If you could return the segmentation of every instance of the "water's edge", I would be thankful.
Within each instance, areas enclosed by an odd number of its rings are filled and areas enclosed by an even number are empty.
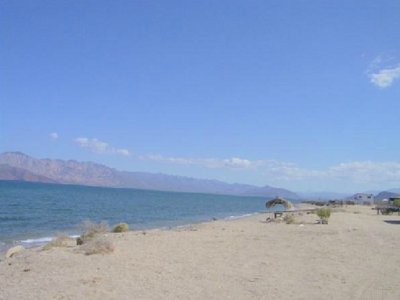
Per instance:
[[[122,222],[127,223],[132,230],[168,229],[183,225],[196,224],[216,219],[235,219],[262,211],[266,211],[265,203],[267,199],[260,197],[237,196],[172,192],[80,186],[4,181],[0,181],[0,251],[15,245],[22,245],[26,247],[36,246],[49,242],[51,238],[60,234],[75,236],[83,232],[85,228],[79,225],[88,220],[95,223],[105,221],[111,226]]]
[[[173,226],[149,227],[144,227],[139,230],[143,231],[148,230],[175,230],[197,225],[202,224],[210,223],[218,220],[227,221],[233,221],[253,216],[259,214],[263,213],[267,213],[269,211],[260,211],[252,213],[248,213],[241,215],[233,215],[227,216],[221,219],[216,219],[216,218],[205,220],[198,221],[190,223],[186,223]],[[30,238],[23,240],[16,240],[9,244],[0,245],[0,254],[5,254],[6,251],[12,247],[20,245],[24,247],[25,249],[29,249],[41,247],[52,241],[57,235],[51,235],[37,238]],[[66,234],[71,238],[78,238],[80,235],[80,233],[75,233],[71,234]],[[133,231],[139,231],[137,230],[130,230]],[[62,232],[59,233],[62,234]]]

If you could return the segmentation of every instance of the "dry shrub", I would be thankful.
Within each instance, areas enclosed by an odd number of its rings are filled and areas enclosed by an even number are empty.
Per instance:
[[[120,223],[116,225],[115,225],[112,231],[113,232],[115,233],[119,233],[129,231],[129,225],[126,223]]]
[[[95,223],[90,221],[83,221],[82,226],[83,232],[80,237],[77,238],[77,245],[81,245],[93,239],[96,235],[101,234],[103,234],[109,232],[110,230],[108,223],[103,221],[99,223]]]
[[[112,242],[104,238],[95,238],[88,241],[83,245],[81,249],[86,255],[101,254],[105,254],[112,253],[114,250],[114,246]]]
[[[45,250],[49,250],[55,247],[67,247],[69,246],[69,242],[73,241],[74,240],[67,235],[62,233],[59,233],[48,243],[42,247],[42,250],[47,251]]]
[[[278,217],[271,220],[275,223],[282,223],[284,221],[282,217]]]
[[[295,222],[295,218],[294,215],[290,214],[288,214],[284,216],[283,219],[286,224],[293,224]]]

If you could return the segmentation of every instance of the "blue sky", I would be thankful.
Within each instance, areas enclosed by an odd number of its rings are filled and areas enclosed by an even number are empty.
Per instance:
[[[202,178],[212,178],[226,181],[285,187],[297,191],[313,191],[324,190],[346,192],[400,187],[399,131],[400,93],[400,1],[104,1],[12,1],[2,0],[0,6],[0,151],[21,151],[33,156],[99,162],[122,170],[159,172]]]

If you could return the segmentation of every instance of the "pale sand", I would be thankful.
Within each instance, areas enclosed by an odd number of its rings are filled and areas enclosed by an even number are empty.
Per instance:
[[[269,224],[265,223],[266,214],[261,214],[233,221],[218,221],[165,231],[159,230],[148,231],[145,235],[141,232],[133,232],[118,234],[107,234],[107,238],[113,241],[116,250],[111,254],[87,256],[76,251],[78,247],[68,248],[54,248],[48,251],[26,250],[0,263],[0,299],[218,299],[396,299],[400,299],[400,215],[378,216],[369,207],[356,207],[332,214],[328,225]],[[313,222],[318,218],[314,215],[302,215],[304,221]],[[399,224],[390,224],[384,220],[395,220]]]

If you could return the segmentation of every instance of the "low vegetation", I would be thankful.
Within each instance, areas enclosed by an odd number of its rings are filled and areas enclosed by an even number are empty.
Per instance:
[[[126,223],[120,223],[114,226],[110,232],[110,228],[107,222],[103,222],[97,223],[89,221],[84,221],[81,226],[83,233],[76,239],[77,245],[82,245],[78,251],[83,251],[86,255],[101,254],[105,254],[110,253],[114,251],[114,246],[112,242],[106,238],[105,233],[113,232],[117,233],[129,231],[129,225]]]
[[[287,224],[291,224],[295,223],[295,218],[293,214],[287,214],[283,217],[283,221]]]
[[[82,252],[87,255],[100,254],[105,254],[110,253],[114,251],[114,246],[112,242],[106,239],[107,238],[103,235],[110,232],[110,228],[107,222],[103,222],[97,223],[89,221],[84,221],[81,226],[83,233],[76,239],[77,245],[81,245],[77,251]]]
[[[71,241],[73,241],[73,239],[68,236],[68,235],[60,233],[61,234],[57,234],[55,238],[54,238],[48,243],[42,247],[42,250],[46,251],[56,247],[67,247],[69,246]]]
[[[80,237],[77,238],[77,245],[81,245],[93,239],[96,235],[105,233],[110,232],[110,230],[109,225],[105,222],[96,223],[89,221],[84,221],[82,224],[83,232]]]
[[[96,237],[87,242],[83,245],[81,249],[86,255],[101,254],[105,254],[112,253],[114,250],[114,246],[112,242],[108,240],[103,237]]]
[[[331,209],[329,208],[319,208],[321,209],[317,209],[316,212],[317,215],[320,219],[322,224],[327,224],[329,219],[331,215]]]
[[[398,207],[400,207],[400,199],[396,199],[396,201],[395,199],[393,204]]]
[[[129,225],[126,223],[120,223],[116,225],[115,225],[113,229],[112,228],[112,232],[117,233],[125,232],[129,231]]]

